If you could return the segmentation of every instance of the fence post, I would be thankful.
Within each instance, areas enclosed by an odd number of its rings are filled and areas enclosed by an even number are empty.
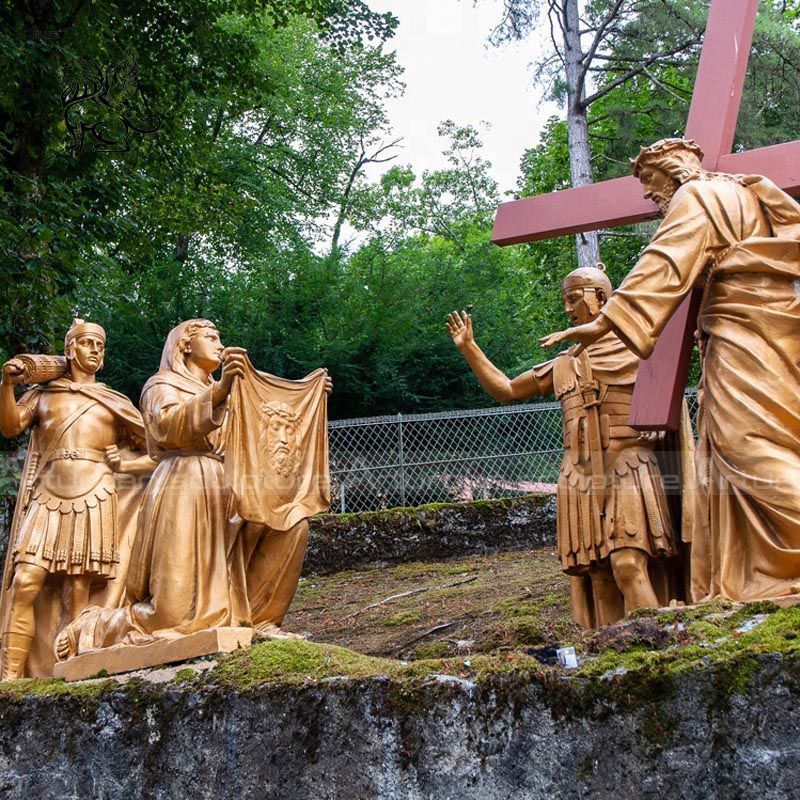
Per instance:
[[[340,483],[340,513],[344,515],[346,508],[346,487],[344,483]]]
[[[402,414],[399,411],[397,415],[398,427],[398,441],[399,463],[400,493],[400,505],[404,507],[406,505],[405,486],[404,455]]]

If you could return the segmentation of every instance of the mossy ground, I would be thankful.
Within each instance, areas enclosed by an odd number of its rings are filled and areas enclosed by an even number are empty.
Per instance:
[[[285,624],[289,630],[309,632],[313,640],[339,645],[370,655],[407,659],[451,656],[472,653],[492,653],[533,646],[551,646],[580,634],[570,619],[568,586],[552,548],[528,551],[499,553],[440,562],[415,562],[394,567],[303,578]]]
[[[350,522],[365,522],[378,519],[391,521],[396,519],[398,515],[409,515],[418,516],[422,513],[445,511],[451,509],[462,511],[466,505],[462,502],[454,503],[438,502],[409,507],[405,506],[399,506],[387,509],[346,513],[328,513],[318,515],[317,519],[321,521],[334,520],[340,525]],[[472,510],[491,509],[502,507],[509,508],[523,501],[534,501],[537,505],[545,503],[552,492],[552,485],[542,484],[543,490],[530,495],[526,495],[513,498],[499,498],[469,501],[468,506]]]
[[[552,549],[487,555],[434,563],[410,563],[391,568],[347,572],[303,579],[285,627],[311,633],[312,641],[260,642],[247,649],[215,658],[213,667],[202,672],[177,666],[173,683],[197,688],[219,686],[248,690],[259,686],[308,684],[335,678],[362,679],[383,676],[404,687],[422,686],[434,675],[442,674],[479,682],[507,672],[544,686],[557,713],[590,713],[599,700],[609,700],[617,708],[643,703],[652,705],[672,696],[680,678],[694,671],[711,671],[714,689],[710,705],[724,706],[734,694],[747,692],[762,669],[764,654],[780,653],[797,668],[800,663],[800,605],[783,609],[768,601],[746,605],[718,602],[696,607],[641,612],[596,634],[582,632],[571,622],[567,585]],[[0,694],[12,699],[27,695],[70,695],[88,703],[119,684],[114,678],[71,685],[57,680],[29,680],[0,684]],[[551,664],[554,646],[573,645],[580,655],[581,668],[569,671]],[[653,730],[667,730],[669,720],[661,714],[653,717]]]

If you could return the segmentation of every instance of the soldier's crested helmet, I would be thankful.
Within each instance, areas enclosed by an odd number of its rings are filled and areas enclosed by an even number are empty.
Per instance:
[[[100,337],[105,342],[107,337],[105,331],[100,325],[85,321],[79,318],[74,318],[72,323],[66,334],[64,345],[66,350],[70,343],[80,336],[86,334],[91,334]]]

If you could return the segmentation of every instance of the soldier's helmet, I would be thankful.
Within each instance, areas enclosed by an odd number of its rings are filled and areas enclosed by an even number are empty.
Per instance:
[[[563,280],[562,285],[562,293],[577,288],[589,288],[600,289],[605,292],[607,297],[611,295],[612,291],[612,285],[606,273],[606,267],[601,261],[594,267],[581,267],[574,270],[567,274]]]
[[[72,323],[66,334],[64,345],[66,350],[73,341],[80,336],[86,334],[96,335],[105,342],[107,337],[105,331],[100,325],[85,321],[79,318],[74,318]]]

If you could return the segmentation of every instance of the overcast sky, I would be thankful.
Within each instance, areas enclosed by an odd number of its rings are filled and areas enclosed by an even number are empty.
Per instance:
[[[481,130],[485,156],[493,165],[493,173],[502,192],[514,188],[518,174],[520,159],[525,149],[537,143],[540,130],[548,117],[560,111],[554,103],[540,103],[541,91],[533,85],[530,65],[536,58],[537,39],[495,47],[487,45],[487,37],[502,16],[503,0],[480,0],[476,7],[471,0],[369,0],[370,7],[378,11],[391,11],[399,20],[398,30],[386,47],[396,50],[398,61],[404,69],[405,95],[389,100],[387,105],[394,135],[403,137],[403,148],[396,162],[411,164],[417,174],[443,166],[442,143],[435,130],[442,120],[451,119],[458,124],[478,125],[485,120],[491,124],[490,131]]]

